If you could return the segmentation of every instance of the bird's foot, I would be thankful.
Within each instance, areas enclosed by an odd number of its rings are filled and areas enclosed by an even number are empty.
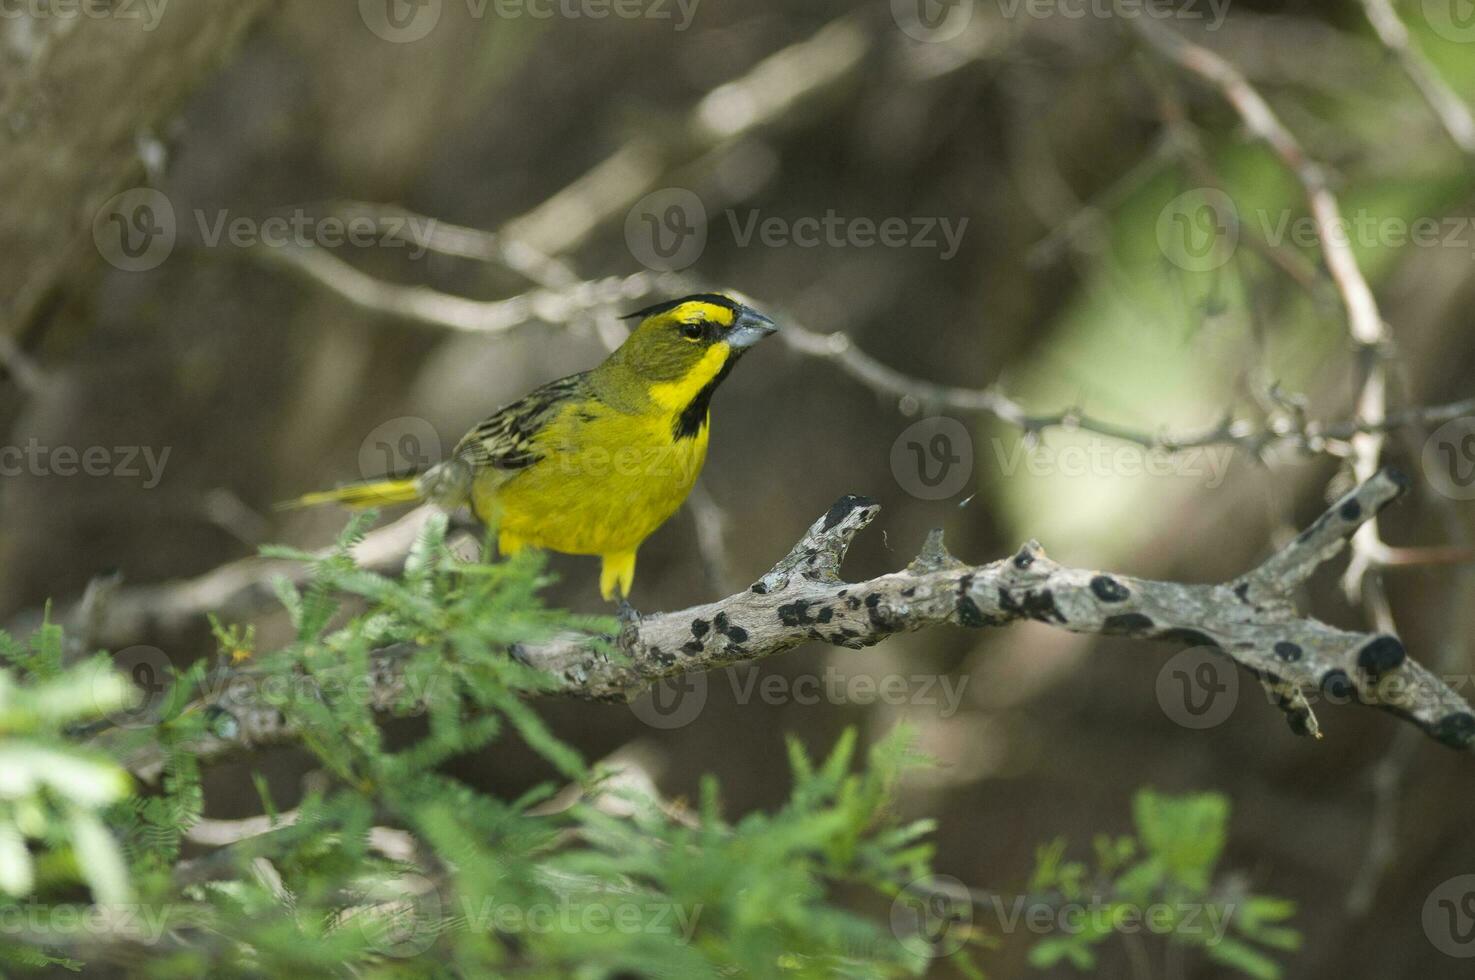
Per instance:
[[[628,626],[638,624],[642,616],[623,595],[618,601],[617,610],[617,616],[622,625]]]

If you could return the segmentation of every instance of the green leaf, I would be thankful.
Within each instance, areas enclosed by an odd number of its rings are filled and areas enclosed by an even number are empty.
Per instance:
[[[24,838],[18,828],[0,818],[0,891],[18,898],[28,896],[34,886],[34,865]]]
[[[74,807],[68,817],[78,869],[90,887],[95,901],[101,904],[120,904],[132,901],[132,892],[127,871],[118,843],[96,815],[88,810]]]
[[[1282,974],[1280,966],[1277,962],[1246,944],[1231,938],[1225,938],[1206,947],[1209,958],[1219,963],[1230,967],[1258,980],[1279,980]]]
[[[1161,862],[1167,875],[1196,892],[1207,890],[1227,838],[1229,802],[1222,794],[1211,793],[1177,796],[1161,795],[1145,787],[1135,794],[1133,808],[1138,835],[1147,851]]]
[[[1049,968],[1063,959],[1067,959],[1078,969],[1084,971],[1093,969],[1095,965],[1094,953],[1080,936],[1072,935],[1047,938],[1033,946],[1028,953],[1028,959],[1031,965],[1041,969]]]

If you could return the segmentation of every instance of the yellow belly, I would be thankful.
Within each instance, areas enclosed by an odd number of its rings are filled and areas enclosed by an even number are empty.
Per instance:
[[[606,410],[581,415],[571,408],[539,435],[536,448],[544,457],[525,469],[510,474],[494,472],[479,474],[473,486],[473,503],[480,518],[496,525],[503,552],[530,546],[583,556],[632,552],[676,511],[693,487],[705,459],[709,430],[705,424],[694,437],[674,440],[669,419],[626,415]]]

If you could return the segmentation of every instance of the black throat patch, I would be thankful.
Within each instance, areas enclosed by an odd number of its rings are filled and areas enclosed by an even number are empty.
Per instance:
[[[673,436],[676,441],[696,437],[706,424],[712,397],[717,387],[728,375],[738,359],[738,352],[734,351],[720,370],[693,398],[689,404],[679,413],[673,423]]]

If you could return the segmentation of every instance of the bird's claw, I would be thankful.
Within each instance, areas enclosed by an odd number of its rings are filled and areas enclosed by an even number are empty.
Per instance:
[[[617,612],[617,616],[622,625],[631,625],[636,624],[640,621],[641,615],[631,604],[628,599],[622,596],[618,601]]]

